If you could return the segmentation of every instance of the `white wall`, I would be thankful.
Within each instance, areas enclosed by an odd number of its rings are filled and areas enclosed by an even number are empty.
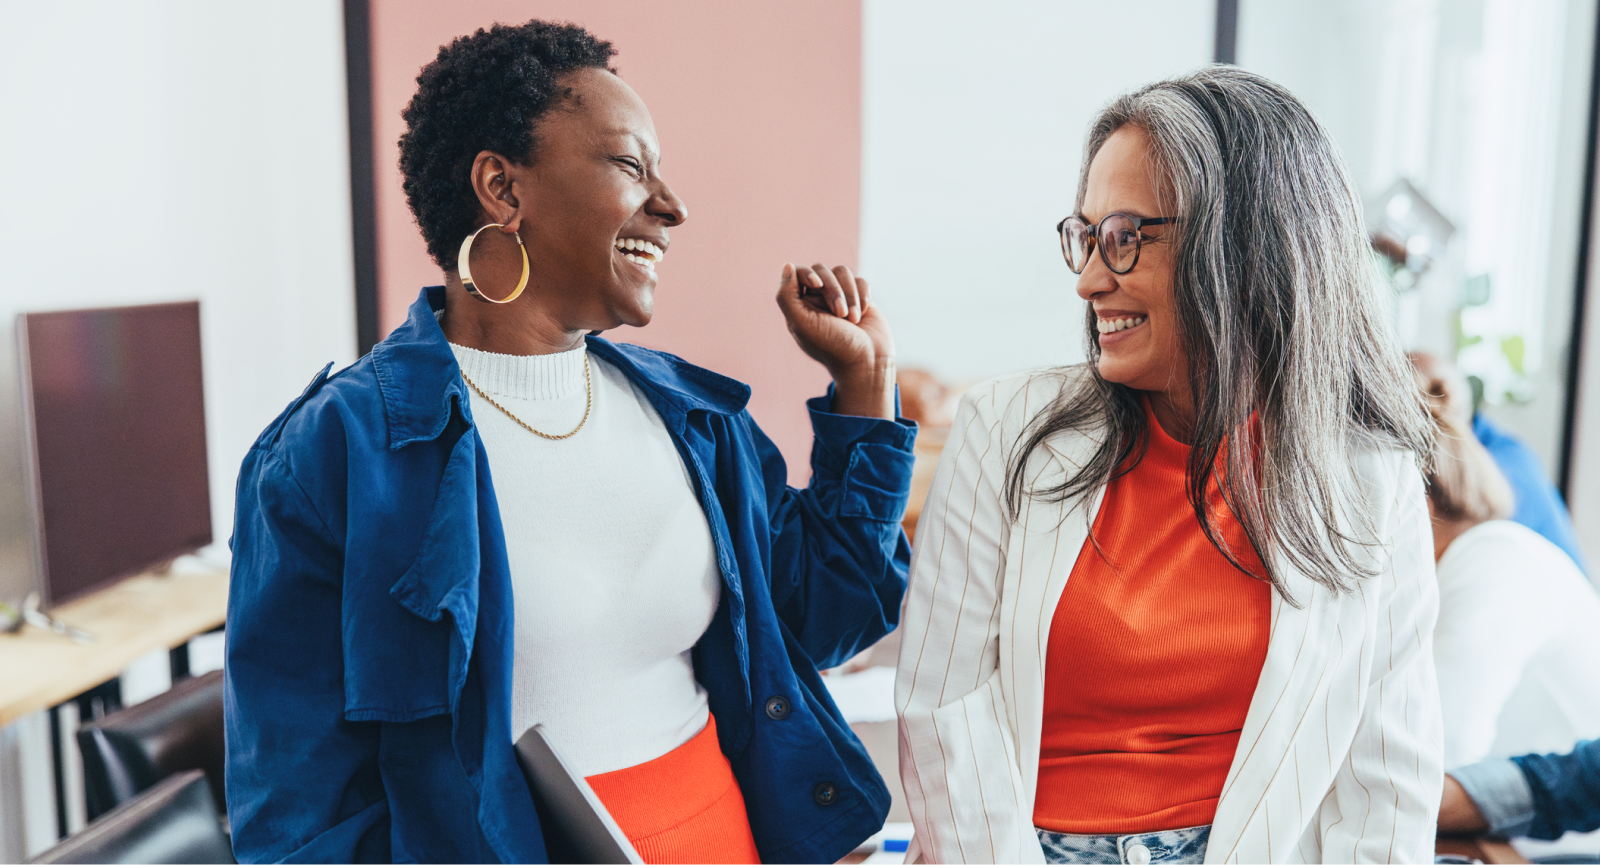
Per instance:
[[[1074,293],[1075,279],[1063,262],[1054,225],[1073,208],[1083,141],[1093,115],[1115,96],[1143,84],[1199,67],[1212,59],[1215,4],[1193,0],[1146,0],[1132,10],[1118,4],[1024,0],[999,3],[864,0],[861,269],[894,327],[901,368],[923,366],[954,382],[1029,368],[1077,362],[1084,358],[1082,304]],[[1138,38],[1128,38],[1130,20]]]
[[[1160,0],[1139,6],[1139,39],[1117,38],[1121,7],[1100,3],[1029,0],[989,3],[864,0],[861,269],[894,325],[902,367],[924,366],[955,382],[1083,358],[1081,308],[1051,228],[1071,208],[1086,125],[1100,106],[1122,91],[1208,62],[1214,39],[1214,3]],[[1492,306],[1471,312],[1526,336],[1530,350],[1526,402],[1491,405],[1490,413],[1526,438],[1553,471],[1557,461],[1576,248],[1594,4],[1585,0],[1243,0],[1240,5],[1239,62],[1286,85],[1312,107],[1338,141],[1364,194],[1375,195],[1401,175],[1415,180],[1461,228],[1447,258],[1398,304],[1400,324],[1411,346],[1453,355],[1460,283],[1472,273],[1491,272],[1497,293]],[[1542,247],[1509,242],[1529,233],[1547,237]]]
[[[1315,111],[1341,146],[1362,193],[1373,198],[1401,176],[1413,180],[1459,229],[1446,255],[1399,304],[1401,331],[1411,347],[1456,357],[1462,282],[1471,275],[1488,274],[1493,286],[1490,303],[1461,312],[1463,330],[1484,340],[1460,352],[1460,365],[1489,382],[1489,414],[1525,438],[1553,472],[1557,467],[1576,263],[1595,9],[1592,0],[1243,0],[1240,5],[1239,64],[1288,86]],[[1502,337],[1521,336],[1527,345],[1526,378],[1517,378],[1499,348]]]
[[[14,601],[34,584],[20,435],[14,315],[24,311],[201,299],[214,534],[220,543],[230,535],[234,483],[239,463],[256,435],[330,359],[344,365],[355,357],[342,5],[338,0],[294,0],[253,4],[176,0],[138,2],[0,3],[0,258],[6,265],[0,280],[0,599]],[[0,861],[14,861],[51,839],[23,833],[51,803],[51,789],[20,782],[42,746],[48,772],[48,746],[32,720],[0,731]]]

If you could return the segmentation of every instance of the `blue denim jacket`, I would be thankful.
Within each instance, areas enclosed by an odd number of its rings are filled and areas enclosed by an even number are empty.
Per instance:
[[[1588,832],[1600,828],[1600,740],[1588,740],[1577,744],[1571,753],[1559,755],[1524,755],[1512,759],[1524,776],[1532,793],[1533,817],[1524,834],[1534,838],[1553,840],[1568,831]]]
[[[1580,741],[1569,754],[1532,754],[1509,758],[1491,758],[1450,771],[1477,807],[1493,834],[1555,840],[1568,831],[1589,832],[1600,828],[1600,740]]]
[[[361,361],[329,377],[326,369],[263,433],[243,462],[237,489],[226,672],[227,797],[238,861],[545,861],[540,822],[511,747],[512,585],[490,471],[458,367],[433,313],[443,305],[443,289],[430,287],[411,308],[409,320]],[[745,411],[749,388],[667,354],[590,337],[588,350],[625,373],[650,399],[684,458],[710,525],[723,584],[720,607],[692,655],[725,751],[741,785],[762,861],[834,862],[881,826],[890,803],[887,789],[825,690],[816,669],[839,663],[896,627],[910,553],[899,523],[907,502],[915,424],[830,414],[826,397],[809,401],[815,435],[809,488],[791,489],[780,453]]]

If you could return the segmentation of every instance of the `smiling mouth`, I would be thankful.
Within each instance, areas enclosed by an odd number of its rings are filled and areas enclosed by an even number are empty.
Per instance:
[[[653,270],[655,264],[662,260],[665,251],[652,242],[641,238],[620,238],[615,243],[615,248],[624,258],[633,263],[647,269]]]
[[[1103,335],[1118,332],[1136,327],[1148,321],[1148,316],[1133,316],[1131,317],[1105,318],[1096,319],[1097,332]]]

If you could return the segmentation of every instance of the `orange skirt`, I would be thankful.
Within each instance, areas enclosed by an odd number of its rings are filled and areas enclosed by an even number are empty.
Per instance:
[[[642,764],[586,778],[589,784],[646,863],[756,863],[760,861],[751,831],[741,790],[717,739],[714,717],[709,717],[706,727],[687,742],[667,754]]]

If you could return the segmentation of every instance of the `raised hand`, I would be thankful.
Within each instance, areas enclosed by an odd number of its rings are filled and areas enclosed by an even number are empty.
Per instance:
[[[830,270],[819,263],[808,269],[785,264],[777,299],[791,333],[801,350],[827,368],[835,383],[834,413],[894,419],[893,391],[895,374],[893,337],[885,319],[871,303],[868,283],[841,265]]]

